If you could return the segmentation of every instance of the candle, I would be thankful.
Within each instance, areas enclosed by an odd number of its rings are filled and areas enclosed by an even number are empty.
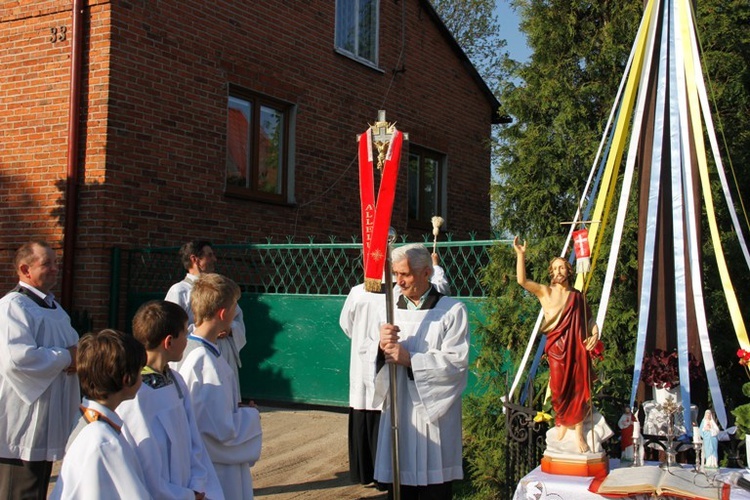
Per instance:
[[[693,443],[702,443],[700,432],[698,426],[693,426],[692,430],[693,434]]]
[[[640,437],[640,422],[636,421],[633,424],[633,439],[636,439]]]

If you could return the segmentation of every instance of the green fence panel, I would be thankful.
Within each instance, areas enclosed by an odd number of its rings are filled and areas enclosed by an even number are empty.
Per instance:
[[[241,391],[244,398],[295,403],[305,403],[336,406],[348,406],[348,393],[350,340],[339,327],[339,315],[346,297],[338,296],[291,295],[269,295],[253,294],[243,296],[241,303],[248,328],[247,334],[248,340],[247,346],[242,350]],[[482,299],[464,299],[471,319],[471,329],[482,319]],[[470,372],[467,392],[474,391],[475,377]],[[475,360],[476,352],[472,342],[470,361]]]

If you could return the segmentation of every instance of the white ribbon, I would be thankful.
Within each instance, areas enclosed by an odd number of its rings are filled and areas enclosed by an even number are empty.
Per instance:
[[[646,224],[640,297],[638,327],[633,378],[631,389],[630,407],[634,405],[636,393],[640,378],[644,354],[651,300],[655,251],[656,231],[660,184],[660,175],[664,128],[667,58],[666,50],[661,50],[659,56],[659,63],[657,89],[657,95],[655,107],[654,138],[651,161],[651,166]],[[663,28],[660,47],[666,47],[667,41],[667,30]],[[641,78],[647,79],[651,68],[644,66]],[[654,12],[658,12],[661,2],[657,0]]]
[[[681,136],[680,120],[689,120],[686,107],[681,106],[678,97],[680,90],[678,83],[678,73],[684,77],[684,67],[681,55],[676,49],[676,31],[679,29],[674,0],[669,0],[667,12],[670,23],[663,26],[669,32],[669,53],[674,56],[669,58],[669,112],[671,193],[672,197],[672,224],[674,244],[674,283],[678,364],[682,400],[685,422],[691,422],[690,405],[690,392],[687,297],[686,283],[685,226],[685,212],[693,208],[684,206],[683,197],[682,169],[688,166],[688,159],[682,157],[682,143],[688,141],[688,137]]]
[[[748,267],[750,270],[750,254],[736,212],[733,200],[726,177],[719,149],[714,126],[708,101],[706,89],[700,62],[698,58],[699,53],[697,44],[694,24],[691,16],[691,21],[689,24],[692,52],[695,56],[696,63],[693,67],[694,71],[694,77],[701,105],[702,112],[718,174],[720,179],[724,195],[728,205],[730,215],[734,228],[737,233],[739,242]]]
[[[646,107],[649,79],[642,77],[647,74],[643,72],[640,80],[634,120],[632,125],[633,131],[630,140],[622,188],[609,256],[599,306],[596,323],[600,325],[604,325],[616,269],[618,256],[620,249],[634,173],[641,133],[641,126]],[[646,48],[646,56],[643,66],[644,70],[651,67],[657,23],[650,23]]]
[[[689,256],[690,275],[699,338],[704,366],[715,413],[723,429],[727,427],[727,416],[713,358],[707,325],[700,270],[700,244],[697,231],[699,219],[693,208],[695,204],[692,158],[688,140],[682,142],[682,155],[685,161],[683,172],[687,225],[688,230],[687,237]],[[693,50],[690,38],[693,33],[691,5],[682,0],[677,5],[677,20],[679,28],[676,33],[676,52],[679,67],[684,69],[686,73],[691,71],[695,66],[700,67],[699,53]],[[693,110],[697,109],[693,104],[697,98],[697,91],[695,87],[688,88],[685,79],[685,75],[681,70],[677,76],[680,106],[688,115]],[[689,120],[687,115],[680,121],[682,137],[690,138]],[[686,101],[690,101],[690,107]]]

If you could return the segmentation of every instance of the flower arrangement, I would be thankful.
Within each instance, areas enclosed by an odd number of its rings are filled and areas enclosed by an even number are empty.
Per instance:
[[[735,418],[735,424],[738,430],[738,436],[741,440],[748,434],[750,434],[750,403],[745,403],[734,408],[731,413]],[[750,377],[750,352],[740,349],[736,352],[739,359],[739,364],[744,367],[749,377]],[[742,392],[746,397],[750,397],[750,382],[746,382],[742,387]]]
[[[679,378],[678,355],[676,351],[667,352],[661,349],[655,349],[652,353],[645,356],[642,367],[641,377],[644,383],[656,388],[671,388],[679,385]],[[691,380],[695,380],[701,377],[703,371],[699,370],[700,362],[690,353],[688,358],[689,366],[689,371]]]

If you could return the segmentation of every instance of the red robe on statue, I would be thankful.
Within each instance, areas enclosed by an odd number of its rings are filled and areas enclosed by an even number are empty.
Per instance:
[[[545,349],[550,369],[550,387],[552,399],[552,406],[555,412],[555,425],[573,426],[583,421],[589,408],[590,392],[590,359],[584,343],[588,333],[587,318],[591,318],[582,294],[575,289],[570,294],[567,303],[558,320],[547,333]]]

